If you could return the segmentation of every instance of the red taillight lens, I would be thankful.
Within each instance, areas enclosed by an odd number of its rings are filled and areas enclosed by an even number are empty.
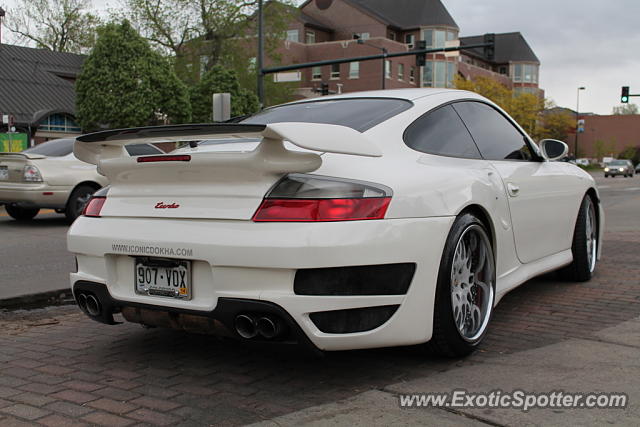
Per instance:
[[[190,155],[156,155],[154,156],[146,156],[137,158],[137,162],[141,163],[160,162],[168,162],[177,161],[188,162],[192,159]]]
[[[103,206],[106,201],[106,197],[102,197],[98,196],[99,197],[94,197],[90,199],[88,203],[86,204],[82,213],[83,216],[92,217],[100,217],[101,210]]]
[[[265,199],[258,209],[253,218],[254,222],[301,222],[362,220],[383,219],[390,203],[391,197],[381,198],[337,199]]]

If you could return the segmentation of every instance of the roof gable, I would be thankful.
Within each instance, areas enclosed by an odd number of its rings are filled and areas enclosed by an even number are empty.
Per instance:
[[[540,64],[539,60],[525,39],[520,32],[513,32],[509,33],[495,34],[495,50],[493,63],[524,62],[534,62]],[[460,37],[460,45],[467,45],[483,43],[483,35],[478,36]],[[475,55],[489,61],[484,55],[484,50],[481,48],[465,50]]]
[[[459,29],[458,25],[440,0],[344,0],[376,16],[388,24],[403,30],[406,30],[429,26],[445,26]]]
[[[73,81],[78,74],[85,57],[77,54],[55,52],[44,49],[38,49],[2,44],[0,48],[0,80],[0,111],[6,114],[14,114],[18,123],[29,124],[33,119],[35,113],[45,111],[55,111],[75,114],[75,91]]]

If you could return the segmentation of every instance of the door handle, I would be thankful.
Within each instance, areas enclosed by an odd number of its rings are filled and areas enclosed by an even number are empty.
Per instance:
[[[520,188],[516,185],[512,183],[508,183],[507,186],[508,192],[510,196],[515,197],[519,194]]]

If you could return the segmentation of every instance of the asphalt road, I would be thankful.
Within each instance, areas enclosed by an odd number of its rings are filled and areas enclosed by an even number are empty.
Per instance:
[[[49,210],[41,212],[32,222],[19,223],[8,217],[2,206],[0,208],[0,299],[3,299],[43,292],[69,289],[68,274],[74,267],[74,259],[66,250],[65,238],[68,227],[63,215],[57,214]],[[604,178],[602,173],[594,174],[598,183],[605,208],[607,221],[606,231],[631,231],[640,229],[640,175],[633,178]]]

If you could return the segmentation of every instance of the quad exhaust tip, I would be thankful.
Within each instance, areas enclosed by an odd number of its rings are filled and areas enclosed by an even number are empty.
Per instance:
[[[79,308],[86,313],[92,316],[96,317],[100,316],[101,312],[101,307],[100,303],[96,297],[91,294],[79,293],[76,298],[77,303]]]
[[[239,314],[235,319],[235,325],[236,331],[242,338],[249,339],[255,338],[259,335],[266,339],[274,339],[281,335],[284,330],[282,321],[276,317],[265,315]]]

